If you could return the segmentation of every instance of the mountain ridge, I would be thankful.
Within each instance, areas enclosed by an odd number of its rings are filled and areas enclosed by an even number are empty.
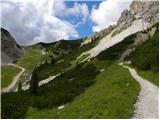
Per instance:
[[[16,41],[12,36],[6,29],[2,28],[1,29],[1,45],[2,61],[2,65],[9,63],[23,56],[24,54],[24,52],[20,45],[16,43]]]

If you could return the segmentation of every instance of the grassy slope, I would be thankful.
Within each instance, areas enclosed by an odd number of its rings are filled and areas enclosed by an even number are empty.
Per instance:
[[[109,63],[96,61],[95,63],[99,69],[101,69],[105,68],[105,71],[100,74],[96,77],[96,83],[87,89],[84,93],[77,97],[62,110],[58,110],[57,108],[49,109],[37,110],[33,108],[30,107],[27,116],[27,118],[130,118],[133,112],[133,104],[134,104],[140,89],[139,85],[138,84],[130,75],[128,71],[122,67],[115,64],[111,65],[108,69],[108,66],[111,64]]]
[[[8,86],[12,81],[13,77],[17,75],[17,74],[22,70],[18,68],[13,66],[2,66],[1,69],[1,73],[2,71],[1,76],[1,87],[3,88]]]
[[[132,66],[132,65],[124,64],[136,70],[139,75],[145,79],[149,80],[149,81],[158,86],[159,86],[159,72],[151,70],[144,70],[146,71],[142,70],[141,70],[137,68]]]
[[[129,55],[131,56],[129,56],[131,60],[132,66],[136,69],[139,74],[139,75],[148,80],[154,84],[158,86],[159,86],[159,55],[159,24],[156,24],[157,29],[154,35],[150,38],[138,46],[136,48],[134,52]]]
[[[154,84],[158,86],[159,86],[159,72],[154,71],[150,70],[145,71],[138,69],[136,69],[139,75],[144,78],[148,80]]]
[[[44,55],[39,51],[35,49],[28,49],[26,54],[25,57],[22,58],[18,60],[18,62],[16,64],[21,66],[28,70],[32,70],[38,62],[39,62],[44,59],[46,55]]]

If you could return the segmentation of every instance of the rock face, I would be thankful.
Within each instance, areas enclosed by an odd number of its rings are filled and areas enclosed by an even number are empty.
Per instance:
[[[145,2],[141,1],[136,1],[136,0],[132,2],[130,6],[130,9],[131,13],[135,15],[142,12],[143,10],[144,12],[144,6]]]
[[[118,25],[124,22],[129,23],[135,20],[135,18],[131,11],[130,11],[126,9],[126,10],[122,12],[121,16],[118,21],[117,24]]]
[[[84,52],[83,55],[91,55],[86,59],[90,59],[93,58],[103,51],[109,48],[114,45],[115,45],[123,40],[127,37],[138,32],[145,32],[154,25],[158,23],[159,21],[159,2],[157,1],[142,1],[134,0],[131,4],[130,9],[128,10],[124,10],[119,19],[117,22],[116,27],[112,30],[111,30],[109,34],[105,35],[99,42],[98,45],[97,45],[88,51]],[[137,43],[135,44],[139,44],[142,40],[142,42],[145,41],[146,37],[147,39],[149,35],[154,34],[154,28],[152,31],[146,34],[139,34],[137,37]],[[124,54],[129,54],[131,50],[129,50]],[[96,34],[100,34],[100,31],[99,33]]]
[[[132,2],[130,6],[130,10],[132,14],[136,16],[136,17],[143,18],[143,19],[145,22],[149,22],[153,24],[159,21],[159,1],[140,1],[136,0]]]
[[[105,37],[108,33],[109,35],[109,31],[110,32],[117,26],[115,25],[110,25],[109,27],[105,29],[100,31],[101,32],[96,33],[93,35],[87,37],[84,42],[81,43],[81,47],[82,46],[91,42],[93,41],[91,40],[99,39]]]
[[[1,49],[2,61],[2,65],[12,62],[12,61],[18,59],[16,58],[21,58],[19,57],[23,56],[23,51],[21,47],[17,44],[15,40],[8,31],[3,28],[1,28]]]

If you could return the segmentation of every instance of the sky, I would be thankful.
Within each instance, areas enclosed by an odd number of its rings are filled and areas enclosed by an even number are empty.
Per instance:
[[[30,45],[41,42],[49,43],[50,42],[54,42],[62,39],[71,40],[82,38],[93,34],[106,28],[110,25],[115,24],[123,11],[123,10],[128,9],[130,4],[132,0],[81,0],[22,0],[0,0],[1,6],[0,10],[1,14],[0,18],[1,20],[1,26],[10,32],[11,34],[16,40],[20,45]]]

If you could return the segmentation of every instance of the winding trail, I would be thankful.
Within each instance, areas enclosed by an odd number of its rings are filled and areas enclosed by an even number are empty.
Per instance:
[[[1,93],[4,93],[13,91],[17,91],[18,90],[18,86],[16,84],[18,81],[20,77],[25,71],[26,69],[22,67],[12,63],[7,64],[10,65],[12,65],[13,66],[21,69],[21,73],[20,71],[13,79],[9,86],[6,87],[1,89]],[[41,55],[43,55],[47,54],[43,51],[39,51],[43,54]],[[30,87],[28,86],[27,86],[28,88]],[[29,56],[32,57],[34,56]],[[23,85],[22,88],[23,90]],[[36,54],[35,56],[37,56]],[[49,81],[48,80],[48,82],[49,82]],[[44,83],[45,83],[45,82],[44,81]],[[41,84],[42,84],[42,83],[41,82]],[[24,88],[25,90],[25,87]]]
[[[118,64],[128,69],[133,78],[138,82],[139,82],[141,89],[141,90],[138,97],[136,104],[134,106],[135,108],[134,113],[132,118],[135,119],[137,119],[152,118],[156,119],[157,118],[158,120],[159,116],[159,110],[158,112],[159,104],[159,91],[158,87],[153,84],[147,80],[143,78],[138,75],[135,69],[129,67],[124,65],[123,63],[120,63]]]
[[[11,63],[7,65],[11,65],[20,69],[22,70],[13,78],[13,79],[9,86],[6,87],[1,89],[1,93],[11,92],[12,90],[16,85],[16,84],[18,81],[21,75],[25,72],[25,68],[22,67],[12,63]]]

